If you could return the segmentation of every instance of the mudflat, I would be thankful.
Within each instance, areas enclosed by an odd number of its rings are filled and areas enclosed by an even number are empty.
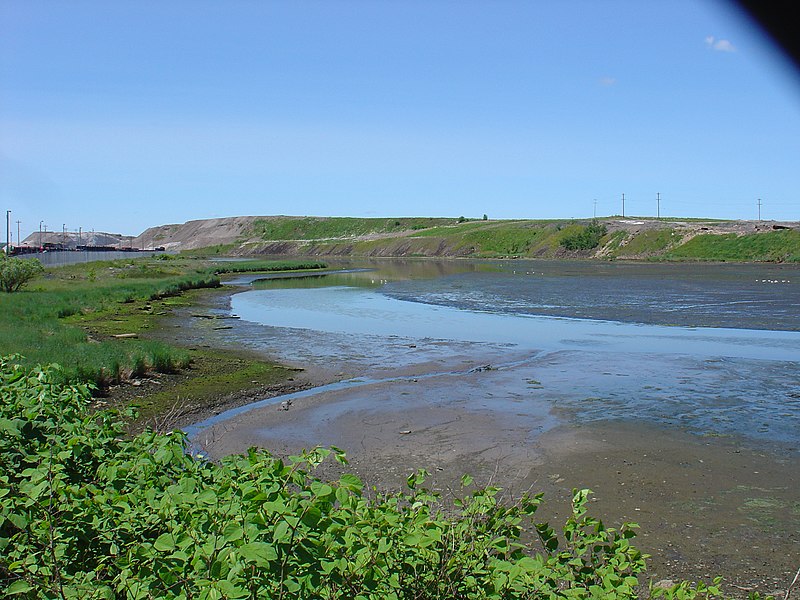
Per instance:
[[[775,593],[789,585],[800,558],[800,471],[797,446],[797,340],[794,332],[671,328],[581,322],[561,334],[562,321],[511,321],[507,328],[491,314],[454,322],[462,339],[418,336],[415,326],[434,331],[463,309],[419,308],[394,317],[380,298],[410,292],[389,286],[384,293],[353,294],[360,304],[350,304],[348,286],[328,292],[269,296],[269,308],[285,319],[302,318],[300,301],[334,315],[332,328],[322,321],[309,328],[293,322],[270,326],[248,316],[244,293],[229,306],[222,296],[215,309],[227,314],[240,311],[246,316],[230,321],[230,328],[192,334],[212,345],[246,348],[309,369],[305,377],[321,386],[215,414],[187,429],[196,445],[215,458],[259,445],[278,455],[294,454],[305,448],[334,445],[347,451],[350,470],[378,489],[399,488],[410,473],[423,468],[431,473],[428,483],[446,497],[458,492],[461,475],[470,473],[480,485],[499,485],[509,501],[526,491],[546,493],[539,517],[555,525],[567,516],[572,487],[593,489],[593,512],[611,526],[630,520],[642,525],[636,545],[649,554],[652,579],[725,577],[727,592],[744,598],[749,591]],[[457,275],[446,280],[450,297],[476,298]],[[350,333],[336,330],[350,319],[366,330]],[[323,477],[337,477],[340,468],[328,464],[319,471]],[[426,287],[426,303],[442,290]],[[535,337],[520,328],[536,324]],[[737,310],[728,298],[724,301],[726,311]],[[341,296],[349,298],[341,307],[333,306]]]
[[[546,493],[541,518],[555,524],[566,517],[573,487],[593,489],[593,512],[611,526],[630,520],[641,525],[637,546],[653,557],[649,561],[652,578],[706,579],[721,574],[732,587],[729,591],[774,593],[790,582],[800,551],[800,467],[796,458],[760,452],[731,439],[708,439],[637,423],[595,422],[584,425],[563,425],[531,438],[532,419],[462,410],[458,405],[348,408],[347,393],[328,392],[309,398],[295,399],[286,411],[274,403],[242,414],[205,429],[199,438],[204,450],[217,457],[244,451],[251,446],[265,447],[277,455],[289,455],[322,443],[347,449],[350,462],[347,469],[379,489],[399,489],[409,474],[423,468],[431,473],[428,485],[446,495],[458,493],[461,474],[473,474],[478,484],[502,486],[509,501],[526,491]],[[336,477],[342,470],[329,464],[320,471],[322,477]],[[380,404],[381,387],[369,391]]]

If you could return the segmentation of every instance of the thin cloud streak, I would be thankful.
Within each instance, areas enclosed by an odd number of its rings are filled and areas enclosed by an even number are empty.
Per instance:
[[[706,44],[712,49],[716,51],[727,52],[735,52],[736,50],[735,46],[728,40],[724,39],[718,39],[713,36],[707,36],[705,39]]]

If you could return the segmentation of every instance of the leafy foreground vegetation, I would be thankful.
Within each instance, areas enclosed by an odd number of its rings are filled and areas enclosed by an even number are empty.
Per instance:
[[[97,262],[53,268],[15,294],[0,294],[0,355],[18,353],[26,356],[27,365],[57,362],[65,366],[59,373],[67,381],[91,383],[101,390],[126,379],[140,376],[149,371],[171,373],[186,367],[192,359],[187,351],[155,340],[141,339],[157,318],[170,311],[174,297],[189,290],[220,287],[220,273],[281,271],[324,267],[324,263],[303,261],[252,261],[216,264],[190,259],[176,259],[165,255],[154,259],[133,259]]]
[[[330,455],[344,463],[341,451],[320,449],[282,461],[258,450],[213,463],[189,454],[183,433],[161,435],[149,431],[127,439],[118,413],[88,411],[89,387],[59,384],[58,367],[26,369],[9,358],[0,361],[0,595],[27,598],[416,598],[635,598],[638,577],[645,569],[644,557],[630,544],[634,525],[611,529],[586,514],[587,490],[574,492],[573,509],[560,538],[548,524],[531,524],[542,495],[524,497],[511,507],[498,503],[495,488],[476,489],[446,513],[437,497],[420,487],[425,473],[409,476],[407,493],[368,495],[357,477],[345,474],[336,482],[326,483],[313,476],[313,468]],[[669,598],[718,597],[718,588],[680,584],[670,590],[654,590],[654,595]],[[531,533],[531,545],[519,543],[526,528]]]

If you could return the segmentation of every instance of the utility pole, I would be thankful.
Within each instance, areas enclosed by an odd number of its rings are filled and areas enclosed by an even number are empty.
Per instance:
[[[598,200],[594,199],[594,203],[593,218],[596,218],[596,213],[597,201]]]
[[[17,244],[18,246],[21,245],[20,228],[21,221],[17,219],[16,223],[18,227],[18,233]]]
[[[82,227],[79,227],[78,234],[78,245],[82,245]]]
[[[761,221],[761,208],[762,202],[760,198],[758,200],[758,221]]]
[[[6,251],[6,255],[9,255],[10,249],[10,218],[11,210],[6,210],[7,216],[7,238]]]
[[[625,195],[623,192],[622,197],[622,216],[624,219],[625,215]]]
[[[660,219],[660,193],[657,193],[657,219]]]
[[[67,242],[66,225],[62,223],[62,249],[65,249]]]

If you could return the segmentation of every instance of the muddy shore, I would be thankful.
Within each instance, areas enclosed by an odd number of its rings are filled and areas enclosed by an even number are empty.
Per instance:
[[[611,526],[632,520],[642,525],[636,545],[652,557],[648,562],[652,579],[708,579],[718,574],[725,578],[727,593],[743,598],[751,591],[780,595],[791,580],[800,556],[800,468],[792,456],[764,452],[731,438],[704,438],[674,429],[668,430],[630,422],[614,422],[561,425],[533,435],[539,424],[511,413],[500,419],[497,412],[461,411],[457,403],[437,402],[409,409],[408,399],[425,400],[417,391],[424,366],[398,375],[407,379],[390,391],[377,386],[368,393],[403,398],[393,409],[384,403],[381,411],[349,408],[342,395],[332,392],[294,400],[287,410],[278,410],[277,402],[205,430],[200,443],[216,458],[257,444],[280,456],[318,445],[335,445],[346,450],[351,463],[347,469],[378,488],[399,488],[410,473],[422,467],[432,474],[428,484],[446,494],[457,489],[462,473],[472,474],[478,483],[500,485],[510,499],[528,490],[546,493],[540,519],[556,524],[565,518],[572,487],[588,487],[594,491],[593,511]],[[357,363],[304,370],[284,385],[236,390],[218,398],[217,402],[184,415],[178,425],[196,423],[237,406],[359,375]],[[159,335],[182,344],[241,350],[236,333],[250,324],[232,321],[225,330],[204,326],[191,314],[199,311],[226,311],[231,291],[205,294],[200,305],[169,318]],[[461,366],[467,372],[491,362],[491,355]],[[319,472],[324,477],[335,477],[339,470],[328,465]],[[482,377],[479,369],[469,376]],[[446,379],[438,384],[446,391]]]
[[[472,474],[478,483],[501,486],[510,500],[526,491],[546,493],[540,517],[554,524],[565,520],[573,487],[593,489],[593,512],[611,527],[630,520],[641,525],[637,546],[652,557],[648,562],[653,580],[684,578],[694,580],[723,575],[731,593],[755,591],[774,594],[791,580],[800,551],[800,469],[794,459],[761,453],[730,439],[704,439],[689,434],[625,422],[557,427],[530,441],[530,423],[441,406],[405,410],[334,410],[340,401],[336,392],[294,401],[287,411],[271,405],[246,413],[204,431],[200,440],[212,457],[241,452],[253,445],[263,446],[280,456],[297,453],[318,443],[346,448],[350,462],[347,469],[379,489],[399,489],[412,471],[423,468],[431,473],[429,485],[446,496],[458,488],[462,474]],[[336,477],[342,470],[330,465],[321,470],[322,477]]]

